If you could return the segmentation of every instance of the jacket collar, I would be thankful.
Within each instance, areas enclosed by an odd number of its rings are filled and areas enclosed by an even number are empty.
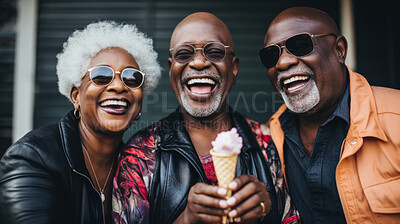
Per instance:
[[[387,137],[379,121],[375,99],[371,88],[367,81],[364,77],[347,67],[349,72],[350,90],[350,127],[347,139],[361,137],[374,137],[387,142]],[[268,124],[272,127],[278,127],[273,129],[272,136],[279,137],[283,137],[283,132],[281,132],[280,127],[279,118],[283,112],[287,109],[286,105],[282,105],[274,115],[269,119]],[[281,143],[283,146],[283,142],[278,142],[274,139],[275,144]]]
[[[372,90],[369,84],[365,78],[359,74],[353,71],[349,68],[347,68],[349,72],[350,82],[350,129],[347,138],[349,140],[356,137],[372,137],[387,141],[387,137],[379,121],[376,105],[375,98],[373,94]]]
[[[350,104],[350,124],[348,133],[346,137],[346,141],[350,142],[358,138],[369,137],[374,137],[387,142],[387,138],[379,121],[376,106],[375,99],[371,88],[367,81],[364,77],[347,67],[349,72]],[[272,115],[267,124],[270,127],[271,135],[278,152],[284,173],[285,181],[286,179],[283,147],[284,143],[284,136],[279,119],[281,115],[287,108],[284,103],[277,111],[276,113]],[[355,147],[350,152],[344,152],[343,156],[347,156],[355,153],[360,147]],[[357,146],[361,146],[361,141],[357,141]]]
[[[200,160],[196,152],[184,125],[183,118],[179,106],[178,109],[174,112],[164,119],[158,132],[158,134],[160,137],[160,149],[166,151],[176,151],[178,152],[191,162],[194,167],[200,171],[203,170]],[[259,148],[258,142],[254,136],[250,126],[242,115],[234,111],[229,107],[228,114],[229,112],[232,122],[232,126],[236,128],[239,134],[243,140],[243,144],[242,153],[245,153],[249,150],[253,148]]]
[[[281,115],[287,108],[285,104],[284,104],[280,106],[280,107],[271,117],[267,123],[267,127],[268,125],[270,127],[271,137],[273,141],[278,152],[284,176],[285,181],[287,184],[286,176],[284,158],[283,146],[284,144],[284,133],[281,127],[280,121],[279,118]]]
[[[384,141],[388,141],[387,137],[383,129],[379,120],[376,106],[375,97],[369,84],[364,77],[348,68],[350,79],[350,123],[349,130],[344,143],[347,147],[342,147],[341,160],[356,153],[361,147],[363,143],[363,138],[368,137],[376,138]]]
[[[59,122],[59,127],[62,143],[63,149],[67,159],[68,163],[72,169],[76,170],[87,175],[89,175],[86,168],[84,160],[83,152],[82,151],[81,142],[79,134],[78,121],[73,115],[73,111],[71,111]]]
[[[160,129],[157,132],[157,134],[160,138],[160,142],[159,149],[165,151],[175,151],[182,155],[197,171],[203,181],[206,183],[207,179],[204,172],[199,158],[190,139],[189,135],[185,129],[182,116],[178,109],[167,117],[163,119]]]
[[[81,145],[81,140],[79,134],[78,121],[73,115],[73,111],[67,112],[67,114],[59,123],[59,128],[62,144],[63,149],[67,159],[69,165],[72,169],[77,171],[88,176],[89,176],[85,163]],[[118,148],[119,150],[124,146],[122,140]]]

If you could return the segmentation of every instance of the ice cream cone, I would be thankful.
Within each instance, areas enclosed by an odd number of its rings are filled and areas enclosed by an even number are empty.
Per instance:
[[[227,199],[231,196],[232,192],[231,191],[228,187],[228,184],[234,179],[235,175],[237,160],[237,154],[229,155],[224,155],[216,153],[212,148],[209,153],[213,156],[212,157],[216,175],[218,181],[218,185],[227,189],[227,193],[226,198]],[[226,222],[227,217],[223,215],[223,223],[225,224]],[[233,221],[232,219],[231,222]]]

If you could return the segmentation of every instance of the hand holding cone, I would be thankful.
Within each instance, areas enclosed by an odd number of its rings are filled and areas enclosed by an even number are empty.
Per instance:
[[[228,188],[228,184],[234,179],[237,161],[237,156],[240,152],[242,147],[242,139],[237,132],[236,128],[232,128],[231,131],[219,133],[215,141],[211,144],[215,147],[209,151],[212,156],[216,175],[218,181],[218,185],[227,189],[226,199],[228,199],[232,194],[231,190]],[[227,217],[223,215],[223,223],[225,224]],[[231,223],[234,221],[230,219]]]

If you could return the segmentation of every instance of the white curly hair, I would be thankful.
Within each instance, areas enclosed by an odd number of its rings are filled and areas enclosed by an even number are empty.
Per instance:
[[[63,45],[63,50],[57,56],[58,61],[57,66],[58,83],[60,93],[64,95],[71,101],[70,95],[72,86],[79,87],[83,77],[86,73],[92,57],[102,50],[111,47],[118,47],[123,49],[132,55],[138,64],[141,71],[146,74],[142,90],[144,94],[151,92],[157,86],[161,73],[161,68],[157,60],[158,55],[153,48],[153,41],[143,33],[139,31],[135,25],[125,24],[120,24],[113,21],[99,21],[88,25],[82,30],[76,30]]]

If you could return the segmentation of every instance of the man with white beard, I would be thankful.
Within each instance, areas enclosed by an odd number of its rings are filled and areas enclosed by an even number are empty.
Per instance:
[[[260,59],[267,70],[268,76],[275,89],[279,92],[285,103],[270,119],[269,124],[273,141],[279,154],[291,197],[300,214],[303,223],[400,223],[400,141],[400,90],[370,86],[363,76],[353,71],[345,65],[347,46],[346,40],[338,31],[337,25],[329,15],[317,9],[301,7],[294,7],[283,11],[271,22],[264,40],[264,48],[259,51]]]
[[[180,105],[174,113],[134,135],[129,141],[125,150],[121,152],[117,173],[114,180],[113,203],[113,214],[115,223],[221,223],[222,216],[229,216],[236,223],[279,223],[283,220],[295,221],[298,217],[290,202],[283,179],[283,175],[275,149],[269,146],[270,135],[257,123],[232,110],[227,103],[227,98],[232,87],[235,83],[240,60],[234,55],[234,45],[230,32],[224,23],[212,14],[203,12],[189,15],[178,24],[173,33],[170,42],[169,73],[170,83]],[[218,186],[211,156],[209,152],[212,147],[211,143],[220,132],[230,130],[235,127],[243,140],[243,146],[236,167],[236,178],[228,185],[234,194],[225,200],[227,189]]]

